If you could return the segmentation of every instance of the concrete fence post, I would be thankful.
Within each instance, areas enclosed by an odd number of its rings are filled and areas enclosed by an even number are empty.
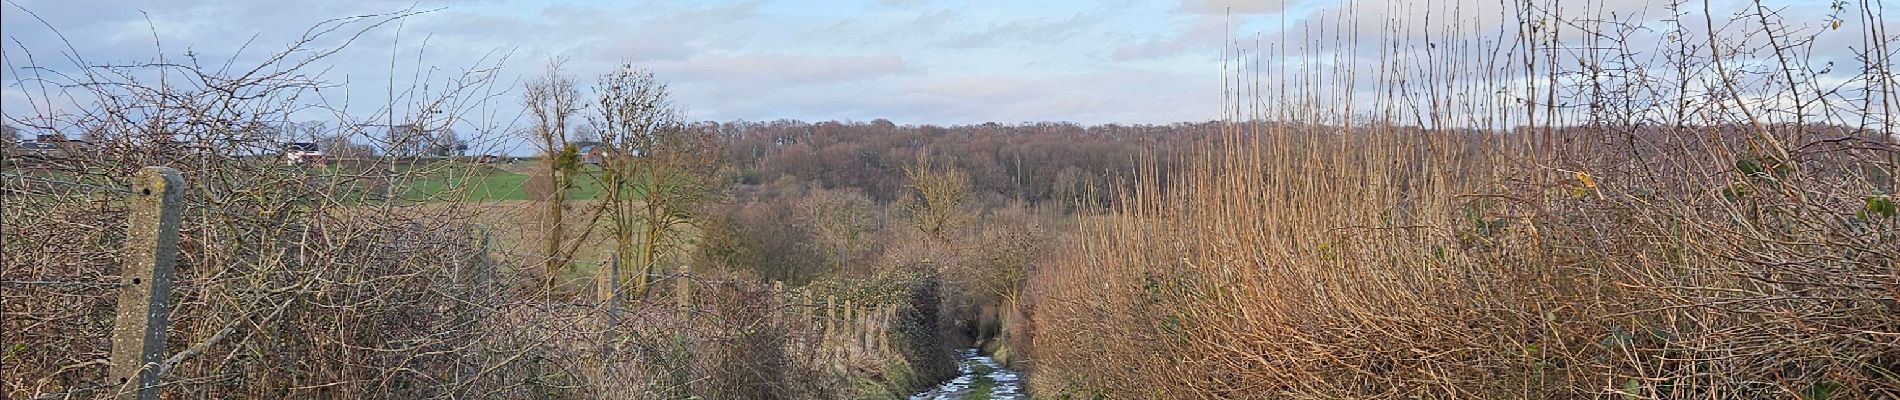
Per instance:
[[[853,301],[849,300],[845,300],[840,317],[840,334],[838,340],[834,345],[839,347],[840,352],[848,356],[851,354],[856,335],[855,313],[856,309]]]
[[[788,326],[787,321],[790,319],[788,315],[792,301],[788,292],[786,292],[782,281],[774,281],[771,285],[771,296],[767,306],[770,325],[782,329]]]
[[[476,253],[473,262],[462,276],[468,288],[468,292],[485,295],[493,280],[493,262],[489,256],[491,237],[489,227],[482,225],[476,225],[474,242]]]
[[[850,300],[846,300],[841,315],[840,326],[841,330],[838,341],[834,345],[838,347],[840,352],[847,357],[851,356],[854,352],[854,342],[856,341],[857,331],[855,316],[856,310],[854,303]]]
[[[597,274],[597,293],[598,300],[605,303],[606,314],[602,320],[602,326],[596,347],[597,367],[594,372],[599,382],[606,382],[613,375],[614,365],[614,355],[618,353],[616,346],[618,338],[618,294],[620,293],[619,256],[616,252],[609,252],[608,261]]]
[[[871,348],[869,340],[871,336],[872,328],[870,324],[871,318],[871,308],[862,308],[857,311],[855,323],[857,327],[857,331],[853,338],[853,345],[860,354],[868,353]]]
[[[812,329],[812,318],[814,306],[812,296],[808,288],[799,288],[795,297],[798,306],[796,323],[792,329],[802,332],[807,332]],[[799,335],[797,340],[798,348],[806,354],[810,354],[811,342],[808,335]]]
[[[824,311],[825,327],[818,345],[822,353],[829,355],[832,341],[836,334],[836,318],[837,314],[835,297],[831,295],[826,295],[824,303]]]
[[[606,302],[605,325],[601,344],[604,360],[611,344],[618,336],[618,295],[621,291],[619,273],[619,254],[610,251],[605,273],[599,275],[606,278],[598,290],[602,291],[600,300]]]
[[[835,310],[836,301],[835,297],[831,295],[826,295],[821,307],[823,308],[824,315],[823,317],[825,324],[824,335],[828,338],[835,329],[835,324],[836,308]]]
[[[678,273],[676,277],[676,305],[679,311],[680,317],[684,320],[690,319],[693,305],[692,303],[691,280],[690,274],[691,270],[690,264],[683,264],[679,266]]]
[[[183,207],[184,180],[177,170],[165,167],[145,167],[133,177],[133,194],[129,205],[127,238],[125,245],[125,265],[122,274],[112,344],[110,382],[119,385],[118,399],[157,399],[170,307],[169,300],[176,261],[179,230]]]
[[[618,258],[610,252],[607,258],[596,272],[594,284],[595,288],[595,300],[600,302],[604,305],[613,294],[611,288],[618,279],[617,275],[610,274],[614,267],[612,264]]]
[[[782,281],[773,281],[771,289],[773,301],[771,305],[774,317],[774,322],[779,322],[783,320],[780,318],[790,303]]]
[[[891,354],[889,339],[896,309],[894,306],[886,306],[882,311],[880,317],[880,324],[879,335],[877,339],[880,353],[888,355]]]
[[[811,326],[813,321],[814,309],[817,306],[809,288],[801,288],[798,295],[800,306],[800,319],[802,326]]]
[[[470,241],[474,254],[467,265],[457,269],[455,278],[459,287],[458,292],[466,299],[456,303],[454,325],[472,331],[471,336],[480,336],[484,326],[475,322],[484,318],[484,308],[479,304],[486,304],[492,279],[492,264],[488,255],[490,248],[490,235],[488,226],[476,224],[472,226],[473,230]],[[458,385],[477,374],[479,369],[475,363],[463,363],[457,370],[452,382]],[[472,359],[478,355],[476,351],[465,349],[458,352],[463,357]]]

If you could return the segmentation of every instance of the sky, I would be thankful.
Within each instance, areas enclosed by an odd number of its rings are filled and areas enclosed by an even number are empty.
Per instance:
[[[475,113],[503,122],[519,114],[518,86],[556,58],[583,84],[622,63],[650,69],[670,85],[677,106],[693,120],[890,120],[900,124],[961,124],[996,122],[1162,123],[1211,120],[1221,117],[1224,39],[1250,36],[1271,42],[1332,22],[1341,8],[1357,9],[1362,21],[1403,20],[1423,27],[1432,16],[1392,6],[1418,3],[1404,0],[956,1],[902,0],[789,1],[775,0],[640,1],[342,0],[297,2],[168,0],[135,2],[97,0],[5,0],[0,18],[7,68],[0,72],[0,110],[15,116],[60,104],[35,104],[34,86],[20,83],[28,63],[69,71],[79,53],[88,64],[178,61],[188,56],[206,65],[251,65],[286,47],[309,28],[335,18],[409,10],[425,12],[376,27],[309,69],[350,96],[325,99],[354,110],[373,110],[390,88],[428,82],[438,89],[461,71],[482,66],[500,67]],[[1496,0],[1428,2],[1442,10],[1468,3],[1458,19],[1476,31],[1497,29],[1503,13]],[[1801,24],[1823,24],[1830,0],[1776,0],[1767,2]],[[1658,2],[1623,0],[1579,1],[1605,11],[1655,18],[1665,12]],[[1745,3],[1722,0],[1713,8],[1740,9]],[[1334,29],[1372,30],[1372,22]],[[336,34],[316,47],[342,45]]]

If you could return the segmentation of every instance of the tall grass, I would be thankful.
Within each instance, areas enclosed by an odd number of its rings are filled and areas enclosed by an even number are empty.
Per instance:
[[[1120,190],[1122,205],[1102,215],[1082,217],[1080,242],[1032,274],[1027,296],[1033,389],[1043,395],[1097,393],[1116,398],[1762,398],[1876,398],[1900,396],[1900,274],[1893,265],[1900,241],[1892,205],[1897,185],[1891,41],[1878,2],[1835,3],[1841,24],[1786,20],[1773,5],[1658,4],[1640,16],[1608,12],[1601,3],[1507,2],[1500,12],[1444,5],[1332,10],[1332,24],[1293,28],[1307,33],[1266,46],[1233,44],[1227,131],[1184,166]],[[1860,44],[1859,64],[1826,72],[1813,43],[1840,34]]]

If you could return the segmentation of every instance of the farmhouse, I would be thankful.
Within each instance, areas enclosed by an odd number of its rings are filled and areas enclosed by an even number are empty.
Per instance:
[[[283,157],[286,165],[302,165],[306,164],[323,166],[323,154],[316,143],[306,142],[295,142],[286,144]]]

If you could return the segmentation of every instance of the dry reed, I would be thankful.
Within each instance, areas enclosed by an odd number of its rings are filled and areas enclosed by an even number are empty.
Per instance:
[[[1872,55],[1851,79],[1859,91],[1817,89],[1820,68],[1803,57],[1816,32],[1789,27],[1772,9],[1751,4],[1721,28],[1709,31],[1696,5],[1668,4],[1674,16],[1662,21],[1619,20],[1599,11],[1565,15],[1556,3],[1519,2],[1499,41],[1467,27],[1454,8],[1389,8],[1390,15],[1436,11],[1456,22],[1420,27],[1389,17],[1377,40],[1335,32],[1234,56],[1228,131],[1175,172],[1149,172],[1108,215],[1082,217],[1081,242],[1033,274],[1027,297],[1033,350],[1032,388],[1044,395],[1097,393],[1116,398],[1880,398],[1900,395],[1900,276],[1893,264],[1900,242],[1893,211],[1896,164],[1891,58],[1881,58],[1892,39],[1875,16],[1858,18]],[[1378,81],[1357,84],[1351,68],[1332,70],[1361,58],[1362,42],[1379,52]],[[1425,30],[1437,38],[1422,42],[1404,34]],[[1864,11],[1880,5],[1866,1],[1845,8]],[[1637,44],[1645,33],[1664,45]],[[1648,22],[1661,31],[1630,32]]]

